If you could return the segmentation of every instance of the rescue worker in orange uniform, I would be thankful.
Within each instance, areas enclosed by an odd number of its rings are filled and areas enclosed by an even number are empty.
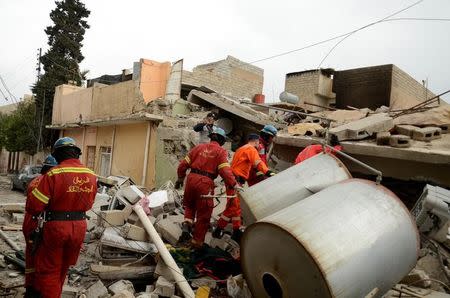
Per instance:
[[[221,147],[225,143],[226,135],[222,128],[216,128],[209,136],[211,140],[210,143],[200,144],[193,148],[180,163],[178,169],[178,179],[175,185],[177,189],[182,186],[188,169],[191,171],[187,176],[183,202],[185,220],[183,223],[183,232],[179,240],[181,242],[188,240],[193,229],[192,247],[197,248],[202,247],[206,233],[209,228],[211,215],[214,207],[214,199],[210,197],[202,197],[206,195],[213,195],[215,187],[214,183],[214,179],[219,175],[223,178],[227,189],[234,192],[236,182],[227,159],[227,151]]]
[[[313,144],[315,145],[310,145],[303,149],[298,155],[295,160],[295,164],[301,163],[307,159],[312,157],[324,151],[322,145],[320,144]],[[330,145],[337,151],[342,151],[342,146],[338,144],[340,143],[339,142],[335,136],[332,136],[330,140]],[[329,148],[325,148],[325,152],[335,155],[335,151],[334,151]]]
[[[97,189],[97,182],[96,175],[89,169],[83,166],[79,159],[81,152],[72,138],[65,137],[57,140],[54,145],[52,154],[55,158],[58,164],[44,175],[36,188],[32,190],[28,206],[30,214],[38,218],[38,227],[40,227],[40,241],[36,241],[37,247],[35,255],[35,273],[33,287],[38,293],[37,297],[50,298],[56,298],[61,296],[62,289],[69,267],[76,264],[83,242],[87,228],[86,213],[92,207]]]
[[[25,207],[25,214],[22,229],[25,240],[25,287],[26,291],[24,295],[25,298],[30,297],[36,297],[36,291],[33,286],[35,267],[34,262],[35,264],[34,252],[33,254],[32,247],[33,241],[31,237],[32,232],[36,229],[37,225],[37,220],[30,214],[29,205],[31,200],[32,192],[39,184],[44,174],[45,174],[53,167],[57,165],[57,161],[52,155],[48,155],[44,161],[41,171],[41,175],[38,176],[31,181],[28,186],[27,191],[27,197]]]
[[[259,139],[259,144],[257,148],[259,156],[260,156],[262,161],[268,166],[268,154],[274,138],[276,137],[278,130],[272,125],[265,125],[260,132]],[[247,181],[248,185],[251,186],[265,179],[264,173],[256,171],[257,170],[252,169],[250,173],[249,177]]]
[[[238,149],[234,155],[231,166],[232,171],[240,187],[248,180],[251,170],[259,171],[268,177],[273,176],[274,174],[263,161],[259,155],[257,150],[259,143],[259,136],[256,134],[250,134],[248,137],[248,143]],[[231,221],[233,228],[232,238],[239,242],[241,234],[241,211],[239,198],[237,197],[227,197],[227,204],[225,209],[221,215],[217,224],[217,228],[213,231],[213,237],[220,238],[225,227]],[[228,196],[234,196],[232,192],[227,193]]]

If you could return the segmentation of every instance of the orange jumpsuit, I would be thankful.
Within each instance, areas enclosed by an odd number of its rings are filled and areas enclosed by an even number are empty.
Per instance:
[[[215,141],[198,145],[191,150],[185,158],[180,163],[178,169],[178,177],[183,179],[186,175],[186,171],[190,168],[191,170],[187,177],[186,184],[184,191],[183,205],[185,214],[185,220],[192,223],[196,220],[193,237],[193,242],[197,245],[203,244],[206,233],[209,227],[211,215],[214,207],[214,202],[213,198],[203,198],[201,195],[214,194],[214,180],[218,174],[224,179],[227,189],[234,189],[236,182],[227,159],[227,152]]]
[[[242,184],[249,179],[250,173],[253,170],[260,171],[265,175],[269,170],[266,164],[262,160],[258,153],[257,149],[253,145],[247,144],[238,149],[235,154],[232,161],[231,168],[233,173],[237,178],[238,183]],[[223,229],[231,221],[234,229],[238,229],[241,225],[241,211],[239,198],[235,197],[236,198],[228,198],[226,207],[218,221],[218,228]],[[231,192],[227,192],[227,195],[235,195]]]
[[[25,271],[25,287],[30,287],[33,285],[35,268],[35,259],[32,253],[32,243],[30,239],[31,232],[36,229],[37,225],[37,220],[33,218],[29,206],[32,199],[32,192],[39,184],[43,176],[44,175],[40,175],[32,180],[29,184],[27,190],[27,197],[25,207],[25,214],[22,229],[25,240],[26,247],[25,248],[25,262],[26,266]]]
[[[43,298],[52,298],[60,297],[68,269],[71,265],[75,265],[86,233],[87,224],[85,219],[78,220],[52,220],[44,223],[42,241],[38,247],[35,256],[35,274],[33,287],[40,293]],[[97,189],[96,176],[91,170],[83,166],[78,159],[63,160],[59,165],[54,167],[43,176],[38,186],[32,190],[28,206],[29,214],[37,215],[44,211],[49,212],[84,212],[92,208]]]
[[[323,152],[323,146],[319,144],[314,144],[316,145],[310,145],[305,148],[300,152],[296,158],[295,163],[296,164],[300,163],[306,160],[307,159],[312,157],[322,152]],[[340,151],[342,150],[342,146],[338,145],[334,146],[334,150]],[[326,152],[328,153],[335,154],[334,151],[333,151],[328,148],[326,148]]]
[[[267,165],[268,165],[267,155],[268,153],[270,144],[267,143],[264,139],[260,137],[259,140],[259,144],[257,149],[262,161]],[[262,172],[259,172],[255,170],[257,169],[252,169],[250,173],[249,177],[247,181],[248,185],[251,186],[256,184],[262,181],[266,178]]]

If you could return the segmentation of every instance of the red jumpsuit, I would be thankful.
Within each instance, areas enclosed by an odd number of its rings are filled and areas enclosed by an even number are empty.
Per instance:
[[[259,171],[265,174],[270,170],[260,157],[256,148],[249,144],[246,144],[238,149],[234,155],[231,166],[232,171],[235,176],[238,177],[238,181],[248,181],[251,171]],[[241,211],[239,198],[235,197],[236,198],[228,198],[226,207],[218,221],[218,228],[223,229],[231,220],[234,230],[238,229],[241,225]],[[234,195],[234,192],[227,192],[227,195]]]
[[[235,177],[234,177],[227,159],[227,152],[214,140],[209,143],[201,144],[194,147],[180,163],[178,170],[178,178],[185,178],[186,172],[190,167],[191,171],[187,177],[184,195],[183,203],[185,214],[185,220],[192,223],[196,220],[193,237],[193,243],[196,245],[202,245],[204,241],[205,235],[209,227],[211,215],[214,207],[214,202],[213,198],[203,198],[201,195],[214,194],[214,180],[218,174],[224,179],[227,189],[233,189],[236,183]]]
[[[25,208],[25,214],[22,229],[25,240],[26,247],[25,248],[25,262],[26,266],[25,271],[25,287],[29,287],[33,286],[34,275],[35,269],[34,256],[31,252],[32,249],[30,239],[30,235],[32,231],[36,229],[37,225],[37,220],[32,218],[31,210],[29,209],[30,201],[33,200],[32,196],[32,192],[39,184],[43,176],[41,175],[32,180],[29,184],[27,190],[27,196]]]
[[[40,292],[43,298],[60,297],[67,272],[70,265],[75,265],[85,236],[87,225],[86,220],[56,220],[45,222],[43,229],[43,238],[41,243],[38,247],[35,256],[35,265],[34,288]],[[30,214],[37,215],[43,211],[78,212],[84,212],[92,208],[97,189],[95,174],[89,169],[83,166],[78,159],[69,159],[63,161],[44,175],[39,184],[33,191],[29,201],[27,201]]]
[[[307,159],[312,157],[322,152],[323,152],[323,146],[319,144],[314,144],[316,145],[310,145],[305,148],[300,152],[296,158],[295,163],[296,164],[300,163]],[[342,146],[338,145],[337,145],[333,147],[335,150],[340,151],[342,150]],[[334,151],[330,150],[329,148],[325,148],[327,153],[335,154]]]
[[[267,155],[269,150],[270,144],[265,141],[264,139],[260,137],[259,140],[259,144],[257,149],[260,157],[263,162],[267,165],[268,165]],[[248,185],[251,186],[256,184],[264,180],[265,178],[264,174],[261,172],[254,169],[252,169],[250,173],[249,177],[247,181]]]

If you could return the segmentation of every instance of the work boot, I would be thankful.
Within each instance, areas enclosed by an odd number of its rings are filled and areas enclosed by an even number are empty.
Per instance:
[[[178,244],[181,245],[187,244],[190,240],[192,237],[192,223],[186,221],[182,223],[182,233],[180,236],[178,240]]]
[[[221,239],[223,235],[223,229],[222,229],[218,227],[216,227],[212,234],[213,239],[214,238]]]
[[[236,241],[239,245],[242,237],[243,232],[239,229],[233,229],[233,233],[232,234],[231,239],[235,241]]]

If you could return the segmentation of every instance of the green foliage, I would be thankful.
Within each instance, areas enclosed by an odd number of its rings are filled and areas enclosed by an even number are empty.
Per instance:
[[[12,152],[17,151],[23,151],[32,155],[36,153],[37,139],[37,128],[35,115],[36,113],[34,102],[21,102],[13,113],[8,115],[0,114],[0,146]]]
[[[80,0],[63,0],[61,1],[56,1],[56,8],[51,11],[50,15],[53,25],[46,28],[45,32],[48,36],[48,42],[49,48],[45,54],[40,58],[45,72],[32,90],[36,97],[36,107],[40,114],[44,111],[43,126],[47,125],[51,123],[51,119],[55,87],[62,84],[67,84],[69,80],[75,82],[79,86],[84,77],[79,68],[79,63],[83,61],[84,57],[81,52],[82,43],[85,32],[89,27],[86,20],[90,12]],[[52,143],[55,132],[43,129],[43,145],[48,147]]]

